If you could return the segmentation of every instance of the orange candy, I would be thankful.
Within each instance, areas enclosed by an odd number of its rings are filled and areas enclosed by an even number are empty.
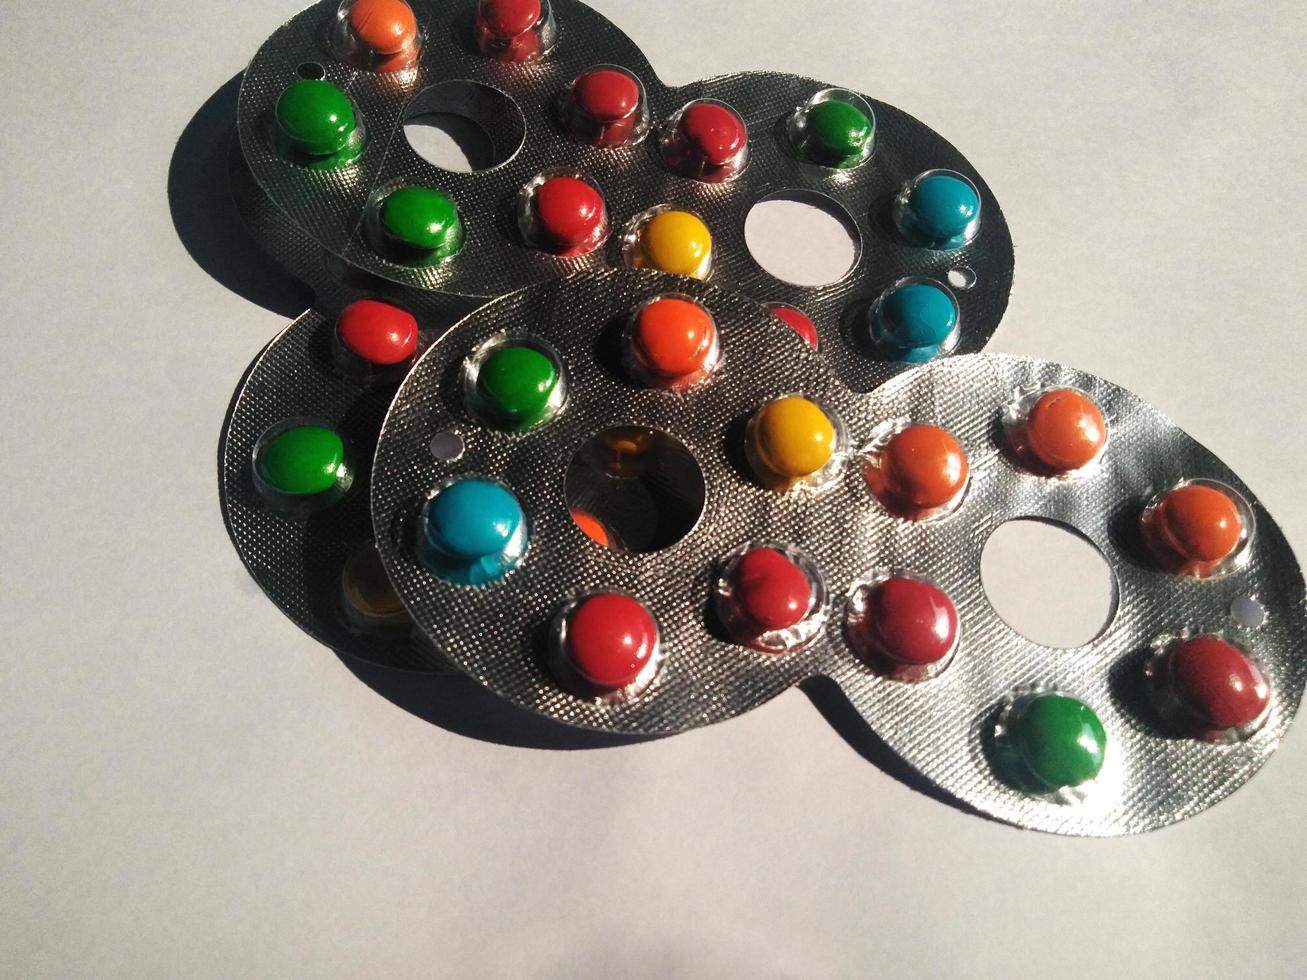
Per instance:
[[[644,307],[636,314],[630,335],[631,355],[640,372],[647,374],[655,384],[666,387],[691,383],[711,369],[716,346],[716,329],[712,316],[705,308],[691,301],[670,296],[658,298]]]
[[[945,430],[935,426],[922,424],[910,426],[892,437],[880,454],[879,465],[868,472],[874,490],[890,509],[902,512],[906,517],[923,518],[952,502],[966,485],[969,470],[966,455],[956,439]]]
[[[1055,473],[1068,473],[1087,465],[1097,457],[1107,440],[1107,424],[1098,406],[1084,394],[1070,389],[1054,389],[1043,394],[1030,409],[1025,423],[1025,439],[1029,450],[1035,461]]]
[[[1213,487],[1200,484],[1187,484],[1167,493],[1157,505],[1145,514],[1144,525],[1145,535],[1159,563],[1168,570],[1189,574],[1208,575],[1239,546],[1244,530],[1239,508],[1229,495]]]
[[[356,37],[376,54],[387,55],[399,53],[412,44],[417,36],[417,25],[413,11],[404,0],[357,0],[349,9],[348,15],[350,27]]]

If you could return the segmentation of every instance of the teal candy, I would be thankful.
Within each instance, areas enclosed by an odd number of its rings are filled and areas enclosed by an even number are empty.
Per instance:
[[[876,310],[872,327],[873,337],[877,344],[893,349],[901,360],[918,363],[932,358],[957,327],[958,313],[952,297],[939,286],[923,283],[909,283],[895,289],[882,299]]]
[[[945,174],[934,174],[920,181],[909,195],[907,205],[914,231],[938,246],[961,243],[968,226],[979,212],[980,202],[975,190],[966,182],[956,177]]]
[[[429,545],[450,556],[470,560],[498,555],[506,549],[524,520],[522,509],[515,496],[499,484],[484,480],[466,479],[448,486],[428,503],[426,528]]]

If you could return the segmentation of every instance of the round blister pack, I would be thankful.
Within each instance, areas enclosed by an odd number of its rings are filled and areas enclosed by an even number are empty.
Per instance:
[[[448,670],[448,664],[413,625],[389,582],[373,544],[368,499],[373,454],[382,418],[400,381],[419,355],[463,310],[452,297],[410,295],[404,306],[346,287],[319,288],[315,309],[306,312],[269,343],[247,370],[227,414],[219,448],[220,501],[228,531],[245,565],[266,594],[297,624],[333,650],[385,666],[419,670]]]
[[[755,303],[704,284],[634,272],[611,272],[540,284],[476,310],[421,358],[391,405],[378,447],[372,499],[377,546],[399,594],[421,629],[466,673],[511,702],[571,724],[614,732],[667,734],[734,717],[812,675],[832,678],[884,742],[946,792],[981,811],[1022,826],[1070,834],[1121,834],[1162,826],[1208,807],[1253,775],[1276,745],[1298,706],[1305,678],[1303,580],[1282,535],[1248,490],[1221,462],[1129,392],[1076,370],[1016,356],[972,355],[927,364],[870,394],[853,393],[804,342]],[[1066,524],[1100,549],[1115,575],[1115,611],[1099,637],[1070,651],[1037,645],[1008,627],[989,603],[980,579],[980,553],[995,527],[1024,516]],[[431,445],[456,440],[465,450],[456,460],[438,457]]]
[[[1012,281],[1013,250],[1004,218],[988,186],[955,148],[909,114],[860,94],[794,75],[754,71],[670,88],[661,83],[635,45],[605,19],[576,0],[423,2],[326,0],[303,11],[272,36],[252,61],[241,86],[237,130],[244,172],[277,220],[251,222],[271,250],[302,275],[306,251],[322,253],[306,264],[480,301],[579,270],[633,265],[706,280],[781,308],[787,321],[816,339],[836,373],[852,390],[869,390],[912,363],[983,348],[1004,313]],[[790,284],[766,271],[749,251],[744,227],[755,207],[778,199],[810,204],[829,214],[852,238],[851,266],[820,287]],[[410,144],[407,130],[426,118],[459,116],[485,138],[472,172],[456,172],[433,165]],[[801,254],[809,243],[797,229],[784,248]]]

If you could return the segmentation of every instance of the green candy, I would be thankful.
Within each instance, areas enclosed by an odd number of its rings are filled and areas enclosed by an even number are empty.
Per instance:
[[[835,99],[820,102],[808,109],[805,122],[805,152],[811,157],[822,163],[834,166],[848,166],[861,161],[865,156],[874,134],[873,120],[854,105]]]
[[[300,497],[320,494],[336,488],[344,470],[345,450],[341,437],[331,429],[315,425],[300,425],[282,431],[262,446],[257,462],[259,476],[271,488],[281,494]]]
[[[504,346],[491,353],[482,364],[477,376],[477,387],[481,396],[493,412],[514,427],[524,428],[536,424],[548,410],[551,397],[559,381],[559,374],[551,359],[539,351],[527,346]]]
[[[453,200],[441,192],[426,188],[406,187],[391,192],[382,202],[378,216],[383,233],[391,243],[407,251],[424,253],[436,258],[443,258],[452,255],[461,247],[463,236],[461,223]]]
[[[1083,702],[1065,695],[1049,693],[1035,696],[1017,706],[1011,713],[1003,738],[1009,745],[1014,758],[1038,791],[1051,792],[1083,784],[1098,775],[1105,757],[1107,738],[1103,725],[1093,709]]]
[[[275,115],[278,129],[292,149],[312,157],[327,157],[344,151],[348,146],[356,128],[355,114],[349,100],[339,88],[329,82],[321,80],[301,80],[289,86],[283,91],[276,104]]]

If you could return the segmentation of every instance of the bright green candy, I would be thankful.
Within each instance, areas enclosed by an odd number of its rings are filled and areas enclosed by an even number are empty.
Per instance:
[[[462,230],[456,207],[452,199],[441,192],[425,188],[407,187],[393,191],[384,199],[379,212],[379,220],[384,233],[394,243],[406,249],[445,257],[457,251],[462,242]]]
[[[1080,785],[1095,777],[1103,765],[1107,740],[1104,728],[1096,713],[1086,704],[1072,697],[1051,693],[1036,696],[1014,709],[1004,734],[1025,771],[1039,787],[1049,792]]]
[[[530,426],[540,419],[548,409],[550,398],[559,380],[558,372],[552,361],[544,354],[528,346],[503,346],[489,355],[481,366],[477,379],[479,392],[493,410],[514,426]]]
[[[854,105],[837,99],[831,99],[816,104],[807,110],[805,122],[808,138],[807,150],[822,162],[837,166],[858,161],[865,155],[867,146],[873,135],[874,125],[871,119]]]
[[[308,496],[332,490],[337,484],[346,458],[342,438],[331,429],[314,425],[303,425],[287,429],[274,437],[262,448],[257,462],[259,475],[272,489],[289,496]]]
[[[339,88],[327,81],[310,79],[296,82],[283,91],[276,105],[275,116],[279,130],[294,149],[311,156],[330,156],[345,150],[356,127],[356,118],[349,100]]]

